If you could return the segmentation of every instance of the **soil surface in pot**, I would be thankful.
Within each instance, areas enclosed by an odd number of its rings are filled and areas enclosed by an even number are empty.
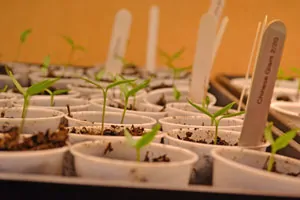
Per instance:
[[[190,137],[194,134],[191,132],[185,132],[186,136],[181,138],[178,134],[177,137],[177,138],[181,140],[192,142],[206,144],[214,144],[214,141],[213,140],[209,142],[204,139],[199,140],[195,140]],[[227,142],[219,137],[217,137],[217,144],[215,145],[230,146],[237,146],[238,144],[239,143],[235,143],[234,145],[231,145]]]
[[[150,159],[149,156],[149,151],[147,151],[143,160],[143,162],[169,162],[171,161],[169,157],[165,154],[161,155],[162,156],[155,157]],[[111,143],[108,143],[104,151],[104,155],[108,154],[110,152],[114,151],[113,147]],[[110,158],[113,159],[115,158]]]
[[[290,97],[285,95],[280,95],[282,96],[278,96],[276,99],[277,101],[281,101],[292,102],[291,98]]]
[[[22,151],[39,150],[43,150],[57,148],[65,146],[68,138],[68,130],[62,125],[60,125],[58,129],[54,132],[46,131],[45,133],[41,132],[38,133],[25,138],[20,142],[18,133],[19,129],[18,127],[14,127],[7,131],[1,139],[0,137],[0,151]]]

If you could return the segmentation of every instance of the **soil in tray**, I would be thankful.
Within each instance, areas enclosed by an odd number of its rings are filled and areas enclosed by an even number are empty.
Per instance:
[[[112,125],[108,128],[105,128],[103,132],[103,135],[106,136],[124,136],[124,127],[120,126]],[[100,129],[94,130],[96,129],[87,129],[86,127],[82,127],[80,130],[76,130],[76,129],[74,126],[72,129],[71,127],[70,133],[80,134],[95,135],[102,135]],[[127,128],[127,129],[132,136],[141,136],[145,133],[145,129],[141,127],[134,127],[133,125],[129,128]]]
[[[1,139],[0,137],[0,151],[22,151],[39,150],[43,150],[57,148],[65,146],[68,138],[68,130],[62,125],[60,125],[58,129],[54,132],[47,131],[44,133],[40,132],[29,137],[24,138],[21,142],[18,137],[18,127],[14,127],[7,131]]]
[[[281,101],[292,102],[292,101],[289,96],[281,95],[282,96],[278,96],[276,99],[277,101]]]
[[[192,142],[206,144],[214,144],[214,141],[213,140],[209,142],[207,142],[207,141],[203,139],[199,140],[195,140],[190,137],[194,134],[191,132],[186,132],[186,136],[181,138],[178,134],[177,137],[177,138],[181,140]],[[230,146],[236,146],[239,144],[237,143],[233,145],[231,145],[227,142],[219,137],[217,137],[217,144],[215,145]]]

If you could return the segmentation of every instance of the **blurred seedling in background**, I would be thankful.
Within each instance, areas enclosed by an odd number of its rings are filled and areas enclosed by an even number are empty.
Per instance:
[[[54,96],[68,93],[69,90],[68,89],[64,89],[52,91],[49,89],[45,89],[45,90],[50,96],[50,105],[53,106],[54,106]]]
[[[32,29],[30,28],[28,29],[27,29],[20,34],[19,40],[19,44],[17,50],[16,59],[15,57],[15,62],[18,62],[19,60],[20,55],[21,53],[21,49],[24,44],[27,40],[28,36],[32,33]]]
[[[49,71],[49,67],[51,60],[50,55],[47,55],[44,59],[42,64],[41,67],[42,72],[45,74],[46,77]]]

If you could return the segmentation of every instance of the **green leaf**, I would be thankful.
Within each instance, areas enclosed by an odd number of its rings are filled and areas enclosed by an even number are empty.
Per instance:
[[[181,95],[180,91],[177,89],[175,85],[173,87],[173,95],[176,101],[177,100],[178,101],[180,99]]]
[[[95,79],[98,81],[102,81],[101,80],[105,73],[105,68],[102,68],[104,69],[100,69],[95,75]]]
[[[58,95],[63,94],[69,92],[69,90],[67,89],[62,89],[60,90],[55,90],[53,93],[53,95]]]
[[[264,136],[267,141],[270,142],[270,143],[273,147],[274,142],[273,135],[272,137],[272,132],[273,122],[269,122],[264,131]]]
[[[24,96],[26,93],[26,92],[20,84],[15,78],[14,76],[7,66],[5,66],[5,69],[8,75],[9,75],[13,82],[16,87],[20,93]]]
[[[75,44],[72,38],[68,36],[64,35],[60,36],[73,48]]]
[[[152,142],[152,141],[155,137],[157,133],[160,129],[160,124],[156,124],[150,132],[148,132],[145,134],[136,142],[135,147],[138,149],[140,149],[145,146]]]
[[[213,114],[214,119],[215,118],[224,114],[230,109],[232,108],[232,106],[236,103],[234,102],[233,102],[229,104],[217,111]]]
[[[87,51],[86,50],[83,46],[79,45],[74,45],[73,48],[75,50],[79,50],[83,52]]]
[[[281,149],[285,148],[293,138],[297,135],[298,129],[294,129],[289,131],[277,138],[273,144],[273,145],[274,150],[272,151],[276,152]]]
[[[207,108],[208,107],[210,103],[210,99],[209,96],[206,96],[205,100],[205,104]]]
[[[120,81],[116,81],[110,84],[106,87],[107,90],[122,84],[130,83],[131,82],[136,80],[122,80]]]
[[[199,106],[194,103],[190,100],[188,98],[188,103],[189,103],[195,108],[199,111],[208,116],[211,118],[215,117],[214,116],[206,110],[206,109]]]
[[[20,36],[20,42],[23,43],[24,43],[29,35],[32,31],[32,29],[28,29],[24,31],[23,31]]]
[[[131,135],[127,129],[126,127],[124,130],[124,134],[127,142],[130,146],[135,147],[136,147],[137,141],[133,139],[132,135]]]
[[[223,118],[229,118],[237,116],[239,116],[245,113],[245,111],[239,111],[241,112],[232,113],[221,116]]]
[[[42,64],[42,68],[47,69],[48,69],[49,65],[50,65],[50,61],[51,61],[50,55],[47,55],[44,59]]]
[[[171,60],[174,61],[174,60],[179,58],[184,52],[185,51],[185,47],[182,47],[179,51],[175,52],[171,57]]]
[[[61,78],[57,78],[53,79],[50,79],[44,80],[35,84],[31,86],[27,89],[26,94],[28,94],[30,96],[37,94],[43,91],[48,88],[60,79]]]
[[[137,92],[145,88],[149,85],[150,81],[150,79],[148,79],[142,82],[142,83],[138,85],[134,88],[132,89],[127,93],[128,97],[130,96],[134,96]]]
[[[163,50],[159,48],[159,52],[160,56],[161,56],[167,59],[167,61],[171,60],[171,56],[166,52]]]
[[[84,80],[89,83],[96,86],[97,87],[101,89],[103,89],[103,87],[97,83],[93,81],[83,77],[80,79]]]
[[[3,89],[0,89],[0,94],[2,92],[6,92],[8,88],[8,85],[5,85]]]

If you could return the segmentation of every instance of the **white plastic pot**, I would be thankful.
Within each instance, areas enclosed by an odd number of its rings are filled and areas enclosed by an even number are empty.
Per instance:
[[[115,125],[127,127],[134,125],[136,127],[151,128],[158,122],[154,119],[149,117],[136,115],[128,113],[125,115],[124,124],[120,124],[122,116],[122,113],[112,112],[105,112],[105,125]],[[71,113],[72,117],[66,116],[66,117],[68,121],[68,125],[69,127],[76,126],[84,126],[88,125],[92,126],[93,125],[97,126],[101,125],[102,116],[102,112],[94,111],[83,111],[81,112],[75,112]]]
[[[60,123],[61,119],[65,114],[61,112],[49,109],[33,107],[29,107],[27,113],[27,117],[26,115],[24,126],[23,133],[32,134],[40,132],[45,132],[49,129],[52,130],[56,130]],[[1,115],[0,122],[0,131],[5,132],[16,126],[19,127],[21,123],[22,119],[21,117],[22,113],[22,107],[12,107],[10,108],[0,108]]]
[[[298,127],[300,127],[300,114],[299,116],[300,110],[300,102],[273,102],[271,105],[271,109],[274,110],[284,117],[289,120],[290,123],[292,123]]]
[[[67,114],[68,113],[67,106],[68,104],[71,112],[83,111],[87,111],[88,110],[90,105],[88,101],[87,100],[72,98],[56,96],[54,98],[54,106],[51,106],[51,97],[40,97],[39,99],[38,95],[36,98],[30,100],[30,106],[35,106],[50,109],[60,111]],[[22,106],[24,101],[24,100],[21,99],[16,101],[16,105],[18,106]]]
[[[17,98],[14,94],[8,93],[0,93],[0,107],[8,107],[12,106],[14,102]]]
[[[168,116],[190,116],[201,115],[205,115],[199,111],[191,105],[188,103],[180,102],[176,102],[174,103],[168,103],[166,106],[166,110],[168,114]],[[209,105],[208,110],[210,113],[214,113],[221,109],[222,109],[222,107],[216,106],[210,106]],[[229,113],[235,113],[238,111],[230,108]],[[244,113],[243,115],[237,116],[235,117],[243,119],[244,117]],[[203,105],[197,104],[201,107]]]
[[[161,112],[162,109],[158,106],[141,102],[136,102],[135,107],[137,110],[138,111],[132,110],[127,110],[126,113],[129,113],[138,115],[147,116],[155,119],[158,120],[162,118],[167,116],[167,113],[164,111]],[[89,102],[91,103],[90,110],[95,111],[102,111],[103,107],[103,99],[93,99]],[[107,111],[123,113],[123,109],[117,107],[117,104],[118,103],[110,100],[108,100],[106,106],[107,104],[106,109]],[[108,105],[115,105],[116,107],[110,106]],[[130,107],[131,103],[127,106]]]
[[[15,77],[23,87],[24,85],[25,87],[29,85],[29,77],[28,77],[30,70],[29,71],[29,66],[28,64],[12,62],[8,62],[10,63],[5,63],[12,71]]]
[[[71,89],[71,91],[75,91],[79,93],[80,95],[80,97],[90,97],[92,95],[97,95],[102,97],[102,90],[93,85],[89,83],[83,82],[85,83],[79,82],[81,83],[76,83],[68,84],[67,87],[69,89]],[[100,85],[104,87],[105,87],[110,83],[102,82],[96,82]]]
[[[165,137],[165,144],[171,145],[184,148],[193,151],[200,157],[194,167],[193,174],[191,178],[191,183],[195,184],[199,184],[212,185],[212,161],[211,150],[215,149],[238,148],[242,148],[234,145],[238,143],[240,135],[240,133],[238,132],[226,130],[219,130],[218,135],[221,139],[226,141],[231,146],[227,146],[210,144],[199,143],[195,142],[187,141],[180,139],[177,137],[184,138],[188,132],[193,134],[189,137],[195,141],[204,140],[208,142],[208,143],[212,142],[214,137],[215,131],[213,130],[208,130],[189,128],[184,129],[176,129],[168,132]],[[265,151],[269,144],[270,143],[265,143],[255,147],[246,147],[257,150]]]
[[[295,89],[279,88],[275,88],[273,92],[272,101],[273,102],[280,101],[284,101],[277,98],[281,98],[285,97],[289,98],[291,101],[289,102],[299,102],[300,100],[300,96],[299,94],[299,99],[298,99],[297,95],[297,90]]]
[[[119,140],[117,139],[123,140],[124,138],[124,136],[115,136],[101,135],[101,126],[80,126],[78,127],[69,127],[69,134],[68,132],[69,137],[69,141],[72,145],[73,144],[86,141],[92,141],[102,139],[100,140],[105,140],[109,141],[114,140]],[[156,138],[152,141],[154,142],[159,143],[164,143],[163,137],[165,135],[161,132],[159,132],[155,137]],[[83,128],[88,131],[93,133],[95,134],[83,134],[82,131]],[[112,127],[110,126],[105,125],[104,128],[104,129],[108,129]],[[140,138],[140,136],[133,136],[134,139]],[[120,130],[121,130],[125,128],[123,125],[123,127],[119,126]],[[146,132],[150,131],[150,129],[145,129],[145,133]]]
[[[149,92],[144,99],[145,102],[151,104],[157,105],[158,107],[157,103],[162,97],[163,95],[164,97],[164,98],[167,103],[180,102],[187,102],[187,98],[189,94],[188,89],[188,87],[178,87],[180,88],[176,88],[181,92],[181,96],[179,100],[176,100],[173,94],[173,88],[158,89],[153,91]],[[214,105],[215,104],[217,100],[216,97],[209,93],[207,94],[210,99],[210,105]],[[159,107],[163,108],[163,106],[161,106]]]
[[[190,80],[188,79],[181,79],[175,80],[174,84],[173,81],[172,79],[154,79],[150,82],[149,86],[150,88],[154,88],[162,86],[166,86],[166,88],[159,88],[162,89],[171,88],[172,90],[173,85],[175,84],[176,87],[188,87],[189,85]]]
[[[215,126],[213,125],[212,127],[211,123],[211,119],[209,117],[200,115],[198,116],[176,116],[166,117],[159,120],[159,122],[162,126],[162,130],[165,131],[170,131],[174,129],[185,128],[197,128],[205,130],[215,130]],[[243,120],[236,118],[225,118],[220,121],[218,129],[237,131],[241,131],[243,123]]]
[[[148,163],[136,161],[136,150],[128,145],[124,140],[120,141],[119,139],[116,141],[111,141],[112,151],[104,155],[103,151],[107,148],[109,141],[97,140],[99,141],[90,141],[76,144],[72,146],[70,150],[74,157],[77,176],[106,180],[115,180],[135,182],[157,183],[175,186],[186,186],[188,183],[193,164],[197,161],[198,157],[195,153],[181,148],[161,144],[153,143],[141,149],[141,161],[145,156],[146,152],[149,152],[149,159],[167,154],[166,155],[170,158],[171,162]]]
[[[270,172],[263,170],[265,167],[271,153],[265,153],[251,150],[232,148],[234,149],[216,149],[211,152],[214,160],[213,175],[213,184],[215,187],[228,189],[232,188],[247,189],[255,191],[260,191],[266,193],[274,192],[283,195],[300,195],[300,189],[299,191],[300,182],[299,175],[296,177]],[[292,158],[276,155],[275,158],[277,171],[284,174],[293,173],[300,174],[300,161]]]
[[[6,85],[8,88],[12,88],[15,87],[13,82],[11,78],[10,77],[10,76],[2,74],[0,74],[0,89],[3,89]],[[20,75],[18,74],[13,75],[15,76],[15,78],[19,81],[20,79]]]

